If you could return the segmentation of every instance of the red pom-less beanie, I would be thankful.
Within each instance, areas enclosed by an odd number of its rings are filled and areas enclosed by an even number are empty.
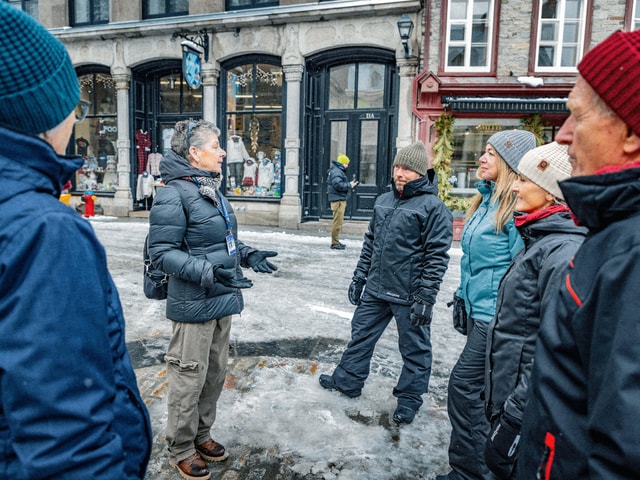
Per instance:
[[[615,33],[589,51],[578,65],[578,70],[582,76],[604,101],[636,134],[640,136],[640,29],[632,32],[623,32],[619,31]]]

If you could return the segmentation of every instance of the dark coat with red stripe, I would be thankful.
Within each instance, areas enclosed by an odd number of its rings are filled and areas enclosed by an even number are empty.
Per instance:
[[[575,479],[640,479],[640,168],[628,168],[612,173],[572,178],[560,184],[565,197],[575,215],[590,231],[571,265],[556,298],[543,317],[536,350],[528,400],[523,422],[519,479],[536,479],[536,472],[541,469],[546,480]]]

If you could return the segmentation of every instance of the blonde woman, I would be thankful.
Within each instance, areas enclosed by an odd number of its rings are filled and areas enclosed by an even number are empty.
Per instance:
[[[464,310],[467,320],[467,342],[450,376],[448,388],[448,412],[452,430],[449,452],[449,461],[452,471],[447,475],[438,475],[437,480],[479,479],[488,478],[489,472],[483,461],[484,446],[490,426],[484,411],[484,402],[480,395],[484,389],[484,375],[487,328],[495,313],[498,286],[510,263],[524,244],[513,222],[515,198],[512,192],[512,183],[516,179],[518,165],[524,154],[536,146],[535,136],[529,132],[521,130],[507,130],[498,132],[489,138],[477,172],[480,181],[475,184],[478,191],[469,209],[461,241],[463,256],[461,260],[461,282],[453,298],[460,310]]]

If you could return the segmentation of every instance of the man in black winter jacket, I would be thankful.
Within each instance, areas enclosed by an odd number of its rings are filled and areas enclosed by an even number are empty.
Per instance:
[[[393,419],[398,423],[411,423],[423,402],[422,396],[428,389],[432,357],[430,338],[430,326],[433,306],[449,260],[448,252],[452,241],[452,214],[437,196],[437,183],[435,171],[429,168],[428,156],[424,144],[416,142],[399,151],[394,162],[393,191],[383,194],[377,199],[361,253],[348,294],[350,302],[357,306],[352,319],[352,338],[332,375],[321,375],[319,379],[321,386],[330,390],[337,390],[350,397],[359,396],[369,373],[370,363],[376,343],[394,316],[396,321],[403,367],[393,394],[398,400]]]
[[[560,183],[565,198],[576,219],[590,231],[570,265],[554,301],[550,302],[541,322],[522,430],[519,479],[571,480],[576,479],[640,479],[640,298],[640,92],[640,31],[626,32],[617,32],[586,54],[578,67],[580,74],[567,102],[571,114],[557,134],[556,142],[568,145],[572,166],[572,178]]]

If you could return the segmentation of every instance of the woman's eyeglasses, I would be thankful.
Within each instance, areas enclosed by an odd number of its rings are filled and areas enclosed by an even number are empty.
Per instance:
[[[91,107],[91,102],[86,101],[81,99],[75,108],[75,123],[82,122],[86,117],[89,111],[90,105]]]

